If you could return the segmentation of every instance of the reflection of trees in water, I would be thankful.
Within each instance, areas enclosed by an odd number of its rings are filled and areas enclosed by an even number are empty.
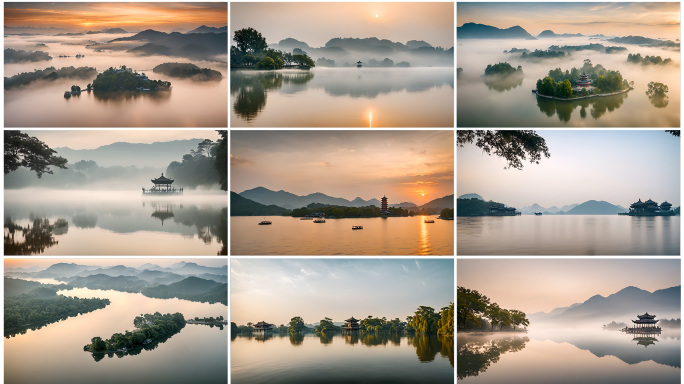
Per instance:
[[[494,90],[501,93],[512,89],[522,85],[524,75],[516,73],[508,76],[501,76],[497,75],[483,76],[483,81],[487,86],[489,90]]]
[[[461,338],[457,341],[458,347],[458,357],[457,376],[460,381],[469,376],[477,376],[487,370],[492,363],[497,363],[501,355],[507,352],[516,352],[524,349],[529,339],[528,337],[509,337],[496,340],[484,339],[465,341]]]
[[[292,72],[260,71],[250,71],[247,73],[244,71],[231,71],[231,94],[235,100],[233,106],[235,111],[239,116],[247,121],[253,120],[264,107],[266,104],[266,92],[279,89],[285,84],[291,84],[300,85],[308,83],[314,76],[310,71]]]
[[[97,221],[97,215],[93,213],[79,213],[72,217],[72,222],[76,227],[81,228],[95,228]]]
[[[302,345],[304,339],[304,335],[302,334],[290,334],[289,338],[290,340],[291,345],[295,346],[299,346]]]
[[[649,100],[654,107],[659,108],[665,108],[669,104],[669,100],[668,96],[648,96]]]
[[[227,255],[227,208],[223,208],[219,211],[211,209],[201,209],[195,206],[185,207],[181,204],[178,209],[174,213],[174,206],[167,203],[161,204],[153,202],[150,205],[154,210],[151,216],[162,221],[162,225],[166,219],[173,218],[174,222],[189,227],[196,227],[198,238],[206,244],[212,244],[215,238],[222,246],[217,253],[220,255]]]
[[[345,332],[343,335],[346,344],[354,345],[359,343],[359,332]]]
[[[541,97],[537,97],[537,104],[541,112],[550,117],[557,113],[559,121],[568,122],[574,109],[580,106],[580,118],[586,118],[586,108],[591,107],[590,114],[594,119],[598,119],[607,112],[611,112],[622,106],[624,101],[628,96],[627,92],[622,94],[604,97],[598,97],[587,99],[582,99],[574,101],[558,101],[553,99],[549,99]]]
[[[332,344],[334,336],[334,333],[330,333],[322,332],[317,334],[320,340],[320,343],[325,345]]]
[[[117,356],[117,358],[121,358],[128,355],[134,356],[140,354],[144,350],[150,351],[156,349],[160,344],[165,342],[177,333],[175,333],[168,336],[161,338],[150,343],[145,345],[139,345],[131,348],[127,348],[126,352],[121,351],[111,352],[93,352],[92,356],[95,362],[99,362],[106,356],[110,358]]]
[[[54,225],[50,225],[49,219],[34,218],[31,224],[23,227],[15,223],[9,217],[5,219],[4,230],[4,253],[7,255],[33,255],[42,253],[48,248],[58,244],[53,235],[53,231],[56,230],[57,234],[62,234],[66,233],[68,229],[68,223],[65,228],[66,220],[62,219],[57,220]],[[23,242],[14,238],[20,232]]]
[[[408,336],[408,344],[415,347],[419,361],[424,362],[429,362],[433,361],[438,353],[442,356],[448,358],[452,366],[454,365],[454,357],[453,338],[440,335],[422,335]]]
[[[110,103],[119,104],[124,102],[133,101],[137,99],[142,98],[158,103],[165,102],[170,99],[171,91],[140,92],[134,91],[122,91],[120,92],[93,92],[93,95],[96,100],[103,103]]]

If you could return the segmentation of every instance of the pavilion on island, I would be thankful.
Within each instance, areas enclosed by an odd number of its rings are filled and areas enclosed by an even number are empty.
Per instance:
[[[183,188],[173,188],[172,185],[175,180],[164,177],[163,172],[160,177],[155,179],[151,179],[151,182],[155,185],[151,188],[146,190],[144,187],[142,190],[144,194],[183,194]]]
[[[623,330],[624,332],[634,334],[645,334],[660,333],[662,329],[656,325],[659,320],[655,320],[656,315],[649,315],[647,312],[643,315],[637,315],[638,320],[632,320],[635,326],[630,328],[626,327]]]
[[[353,316],[349,319],[345,320],[345,324],[342,328],[343,331],[360,331],[361,329],[359,325],[359,320],[355,319]]]
[[[271,324],[267,323],[263,321],[261,321],[256,324],[255,324],[253,328],[253,332],[263,332],[272,331]]]
[[[595,89],[592,85],[591,87],[591,81],[586,74],[586,73],[583,72],[582,74],[576,82],[576,86],[571,89],[576,92],[581,92],[582,89],[586,89],[588,91]]]

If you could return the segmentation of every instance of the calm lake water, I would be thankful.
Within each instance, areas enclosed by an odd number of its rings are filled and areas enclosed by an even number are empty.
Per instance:
[[[414,337],[380,334],[364,334],[320,336],[308,334],[303,336],[275,335],[252,337],[238,336],[231,341],[231,383],[312,383],[316,382],[339,383],[454,383],[454,338],[419,336]]]
[[[552,331],[521,333],[470,333],[457,335],[458,359],[457,374],[459,383],[518,383],[533,384],[560,383],[633,384],[650,383],[669,384],[681,383],[681,332],[665,330],[662,334],[645,337],[625,334],[619,331],[587,330],[577,329],[570,333],[565,329]]]
[[[302,70],[257,71],[251,70],[231,70],[231,126],[238,127],[454,127],[454,67],[442,68],[314,68],[308,71]]]
[[[680,254],[680,217],[636,217],[612,215],[550,215],[544,216],[525,215],[504,217],[485,216],[481,217],[457,217],[457,251],[459,255],[676,255]]]
[[[134,330],[133,319],[143,313],[182,313],[185,318],[227,316],[227,307],[221,304],[198,303],[175,299],[154,299],[137,294],[81,288],[59,293],[69,296],[88,298],[110,298],[111,304],[102,309],[48,325],[36,331],[30,331],[4,340],[4,382],[8,384],[41,383],[51,384],[92,383],[95,377],[98,383],[142,382],[157,383],[227,383],[228,335],[227,326],[222,329],[201,325],[186,325],[181,331],[151,350],[142,349],[141,354],[106,357],[96,363],[92,354],[83,351],[83,346],[89,343],[92,337],[110,338],[113,333],[123,333],[127,330]]]
[[[318,224],[310,220],[300,220],[300,218],[273,216],[264,218],[259,216],[247,217],[231,216],[231,255],[453,255],[454,221],[434,219],[435,223],[424,223],[424,219],[433,217],[412,217],[327,219],[325,223]],[[272,221],[273,225],[257,225],[262,220]],[[352,226],[363,225],[363,230],[351,230]]]
[[[88,39],[103,41],[131,35],[99,34],[84,36],[65,37],[43,36],[13,36],[5,38],[5,48],[47,51],[54,59],[47,61],[5,64],[4,68],[6,77],[38,69],[87,66],[96,68],[99,73],[111,67],[126,66],[146,74],[150,79],[170,81],[173,88],[168,92],[132,93],[109,97],[96,96],[91,92],[85,92],[67,99],[63,97],[65,91],[70,90],[71,85],[78,85],[83,88],[95,79],[62,79],[54,81],[42,81],[5,91],[4,107],[5,113],[5,126],[10,127],[227,127],[228,81],[228,72],[226,63],[161,56],[138,56],[122,51],[95,52],[84,46],[93,42]],[[224,78],[219,81],[200,82],[166,76],[152,71],[155,66],[169,62],[190,62],[202,68],[208,68],[221,72]],[[85,54],[83,58],[73,58],[77,53]],[[45,43],[47,47],[34,47],[38,43]],[[59,59],[58,55],[68,55],[73,56]],[[36,112],[39,105],[40,113]]]
[[[5,190],[5,234],[9,234],[7,219],[23,227],[32,226],[35,218],[47,219],[53,227],[58,219],[67,220],[67,227],[53,228],[51,233],[44,230],[30,236],[31,250],[39,250],[30,254],[52,255],[214,255],[227,253],[227,198],[225,194],[204,194],[187,190],[183,195],[169,196],[142,196],[140,192],[124,191]],[[21,253],[17,247],[9,246],[5,240],[5,254],[11,255]],[[14,242],[25,244],[21,231],[15,231]]]
[[[680,56],[678,51],[614,43],[586,38],[577,38],[522,40],[513,39],[499,40],[464,39],[458,40],[458,67],[463,68],[463,73],[457,80],[457,126],[462,127],[662,127],[680,127]],[[536,81],[548,75],[549,70],[560,68],[564,71],[574,67],[581,68],[585,59],[589,59],[594,65],[601,64],[607,69],[620,71],[623,77],[634,82],[634,89],[626,94],[568,102],[563,102],[540,98],[530,91],[536,88]],[[537,61],[524,60],[502,51],[518,48],[547,50],[550,45],[584,45],[598,42],[606,46],[624,46],[629,50],[618,53],[608,54],[585,50],[571,53],[570,57]],[[522,66],[525,77],[520,81],[503,84],[486,84],[481,77],[487,65],[506,61],[515,67]],[[626,62],[628,53],[659,56],[672,59],[674,64],[666,66],[644,66]],[[664,83],[669,89],[667,106],[654,105],[645,93],[651,81]]]

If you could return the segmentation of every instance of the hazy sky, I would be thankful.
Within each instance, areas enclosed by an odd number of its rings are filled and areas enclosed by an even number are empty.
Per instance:
[[[246,130],[231,132],[231,190],[237,193],[260,186],[276,191],[283,190],[299,195],[305,195],[316,192],[351,200],[359,196],[366,200],[386,195],[390,204],[409,201],[421,205],[437,198],[453,194],[454,189],[453,148],[454,144],[453,131],[362,131],[358,130],[340,131],[263,131]]]
[[[473,144],[467,144],[462,148],[457,146],[457,196],[475,192],[484,198],[519,208],[537,203],[546,208],[584,202],[590,200],[601,200],[628,208],[630,204],[640,199],[644,201],[650,198],[659,203],[666,200],[676,206],[680,206],[680,139],[662,130],[577,130],[536,130],[538,134],[544,138],[551,154],[550,158],[541,157],[540,164],[525,162],[523,170],[505,169],[506,161],[502,158],[485,154]]]
[[[227,2],[206,3],[194,2],[179,3],[153,2],[142,3],[138,2],[97,2],[17,3],[5,2],[5,26],[16,27],[53,27],[74,30],[99,30],[118,27],[128,30],[137,30],[152,29],[167,32],[180,28],[188,30],[194,29],[202,25],[213,27],[227,26]]]
[[[88,130],[79,129],[75,130],[23,130],[21,131],[37,138],[45,143],[52,148],[64,147],[68,147],[72,149],[92,149],[117,142],[144,143],[164,142],[177,140],[196,139],[194,138],[217,140],[220,138],[216,130],[201,130],[197,129],[189,130],[143,130],[139,129],[127,130]]]
[[[123,265],[127,267],[136,267],[148,263],[154,264],[165,267],[181,262],[195,263],[202,266],[213,267],[227,266],[227,260],[224,258],[146,258],[100,258],[96,259],[88,258],[78,258],[74,257],[69,259],[57,258],[43,259],[45,258],[35,258],[13,259],[5,258],[4,263],[5,268],[23,268],[40,267],[44,269],[54,264],[61,263],[72,263],[80,265],[109,267],[110,266]]]
[[[505,309],[517,309],[527,313],[544,312],[582,302],[597,294],[605,297],[631,285],[650,292],[681,285],[680,260],[650,259],[541,259],[460,259],[457,263],[457,285],[465,288],[477,290]]]
[[[404,321],[421,305],[433,307],[437,311],[454,301],[454,260],[416,259],[255,259],[233,258],[230,262],[231,295],[230,300],[231,320],[239,325],[264,321],[279,325],[288,323],[294,316],[301,316],[306,323],[317,322],[327,316],[337,323],[353,316],[360,320],[370,315],[390,319],[398,318]]]
[[[292,38],[303,41],[316,48],[324,46],[330,39],[338,37],[342,38],[347,37],[358,38],[375,37],[405,44],[408,40],[423,40],[434,46],[441,46],[446,49],[454,47],[453,2],[431,3],[427,2],[401,3],[382,2],[378,3],[357,2],[337,3],[319,2],[239,3],[233,2],[230,9],[231,25],[231,33],[240,29],[251,27],[260,32],[269,44],[276,43],[285,38]]]
[[[599,34],[610,35],[637,35],[655,38],[680,39],[680,2],[659,3],[653,2],[631,3],[627,2],[603,3],[573,2],[575,3],[539,2],[526,3],[518,2],[499,3],[491,2],[465,3],[459,2],[457,6],[457,27],[469,22],[489,25],[504,29],[514,26],[520,26],[535,37],[544,30],[551,30],[557,33],[581,33],[585,35]]]

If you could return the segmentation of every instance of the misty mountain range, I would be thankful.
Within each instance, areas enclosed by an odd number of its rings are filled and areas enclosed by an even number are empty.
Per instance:
[[[227,306],[227,266],[219,267],[209,267],[183,261],[167,267],[161,267],[157,265],[148,263],[137,268],[120,265],[108,267],[91,266],[72,263],[57,263],[41,271],[31,272],[9,269],[4,270],[7,283],[7,277],[20,278],[51,278],[66,283],[72,287],[85,287],[91,289],[112,290],[135,293],[141,293],[145,296],[159,298],[174,298],[203,302],[220,302]]]
[[[81,160],[91,160],[96,162],[100,166],[125,166],[152,167],[165,169],[171,161],[180,161],[184,155],[197,148],[197,144],[203,141],[203,139],[188,139],[186,140],[178,140],[163,142],[155,142],[150,144],[138,143],[118,142],[98,147],[94,149],[72,149],[68,147],[60,147],[54,148],[59,156],[66,158],[71,165]]]
[[[38,35],[69,36],[91,34],[108,33],[112,34],[119,33],[134,33],[141,32],[137,30],[129,31],[122,28],[111,28],[98,31],[76,32],[70,31],[64,28],[48,27],[17,27],[5,26],[5,35]],[[227,26],[219,27],[209,27],[202,25],[190,31],[186,32],[186,34],[199,33],[227,33]]]
[[[461,27],[457,27],[457,39],[519,39],[536,40],[539,38],[554,38],[583,37],[582,33],[568,34],[570,33],[561,34],[557,34],[550,30],[545,30],[535,37],[520,26],[514,26],[509,28],[503,29],[487,25],[475,23],[464,23]],[[680,43],[667,40],[652,39],[640,36],[628,36],[626,37],[614,37],[606,40],[614,43],[631,44],[655,47],[679,47]],[[599,38],[606,38],[602,35],[592,35],[588,37]]]
[[[396,62],[407,60],[414,66],[428,65],[433,66],[453,66],[454,52],[454,47],[447,48],[435,47],[427,42],[419,40],[410,40],[405,44],[385,39],[379,39],[374,37],[366,38],[332,38],[322,47],[312,47],[308,43],[292,38],[286,38],[274,44],[269,44],[269,48],[280,50],[284,52],[292,52],[296,49],[302,50],[315,60],[322,57],[336,61],[336,66],[353,65],[358,59],[365,63],[372,59],[382,60],[388,58]]]
[[[558,323],[565,322],[577,324],[582,323],[592,323],[600,325],[613,321],[631,324],[631,320],[637,320],[636,315],[641,315],[647,312],[658,317],[656,319],[673,318],[681,318],[681,285],[651,292],[632,286],[628,286],[617,292],[606,297],[596,294],[582,303],[576,303],[566,307],[557,308],[547,313],[541,312],[528,314],[531,324],[538,323]]]
[[[543,207],[536,203],[517,209],[524,215],[530,215],[540,211],[545,215],[561,214],[572,215],[614,215],[618,213],[628,212],[628,209],[621,206],[612,204],[605,201],[590,200],[583,203],[576,203],[563,206],[560,208],[553,206],[547,208]],[[480,195],[473,193],[460,195],[458,199],[476,198],[485,201]]]
[[[299,196],[292,193],[281,190],[276,192],[263,187],[258,187],[238,193],[239,196],[264,205],[273,205],[284,208],[293,209],[304,207],[312,203],[353,207],[362,207],[371,205],[380,206],[380,200],[376,198],[365,200],[359,197],[352,200],[348,200],[343,198],[332,197],[319,192],[303,196]],[[429,202],[418,208],[453,208],[453,195],[449,195]],[[396,204],[387,204],[391,207],[411,208],[417,206],[411,202],[404,202]]]

